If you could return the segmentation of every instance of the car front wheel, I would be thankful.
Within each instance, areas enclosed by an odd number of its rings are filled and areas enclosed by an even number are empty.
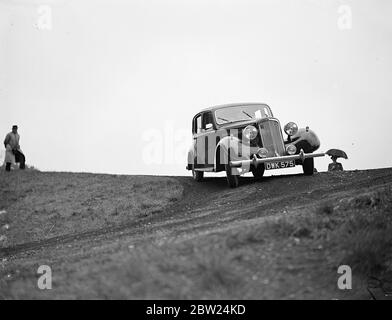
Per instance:
[[[303,166],[303,170],[304,174],[309,176],[314,174],[314,158],[308,158],[304,160],[302,166]]]
[[[193,169],[192,170],[192,175],[194,180],[198,182],[201,182],[202,181],[204,176],[204,172],[202,171],[197,171]]]

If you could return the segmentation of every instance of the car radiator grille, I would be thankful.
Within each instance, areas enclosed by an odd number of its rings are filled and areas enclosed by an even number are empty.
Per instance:
[[[285,155],[285,148],[280,125],[278,121],[274,120],[268,120],[260,123],[260,132],[262,140],[263,147],[268,150],[268,157],[272,157],[281,156]]]

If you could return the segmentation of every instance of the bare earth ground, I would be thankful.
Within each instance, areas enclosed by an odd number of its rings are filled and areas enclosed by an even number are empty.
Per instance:
[[[169,299],[369,299],[368,280],[375,276],[377,280],[371,291],[376,298],[386,298],[385,292],[392,291],[392,169],[329,173],[318,173],[311,177],[299,175],[267,177],[258,183],[251,178],[242,178],[239,189],[228,189],[224,178],[207,178],[203,183],[196,183],[189,177],[126,176],[64,173],[43,173],[36,171],[0,173],[0,299],[61,299],[88,298]],[[37,270],[40,265],[50,265],[53,273],[53,289],[44,291],[37,289]],[[337,289],[338,267],[345,264],[353,269],[353,289],[344,291]]]

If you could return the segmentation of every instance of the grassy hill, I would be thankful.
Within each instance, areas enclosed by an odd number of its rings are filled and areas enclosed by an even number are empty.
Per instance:
[[[195,299],[206,298],[229,299],[292,299],[296,298],[329,299],[371,298],[370,291],[376,298],[386,298],[386,292],[392,289],[392,169],[322,173],[309,177],[298,175],[268,177],[258,183],[249,178],[242,178],[240,189],[228,189],[224,178],[208,178],[199,184],[186,177],[123,176],[67,173],[44,173],[36,171],[0,173],[0,233],[4,238],[0,243],[0,298],[115,298],[138,299],[153,298]],[[50,265],[53,271],[53,288],[50,292],[37,289],[37,267],[42,264]],[[353,290],[341,291],[337,287],[339,265],[349,265],[353,272]]]

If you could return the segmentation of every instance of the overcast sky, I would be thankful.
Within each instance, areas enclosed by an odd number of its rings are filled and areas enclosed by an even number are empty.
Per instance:
[[[309,125],[319,136],[322,143],[321,150],[340,148],[348,152],[349,160],[341,160],[346,169],[377,168],[391,166],[392,72],[392,2],[388,0],[357,0],[353,1],[315,0],[278,1],[154,0],[123,1],[71,0],[36,1],[32,0],[0,0],[0,132],[3,138],[14,123],[20,125],[21,145],[29,163],[42,170],[136,174],[185,174],[186,152],[191,143],[191,119],[196,112],[208,106],[232,102],[251,101],[268,103],[281,122],[295,121],[302,127]],[[326,170],[330,159],[316,159],[316,168]],[[352,22],[346,19],[351,10]]]

